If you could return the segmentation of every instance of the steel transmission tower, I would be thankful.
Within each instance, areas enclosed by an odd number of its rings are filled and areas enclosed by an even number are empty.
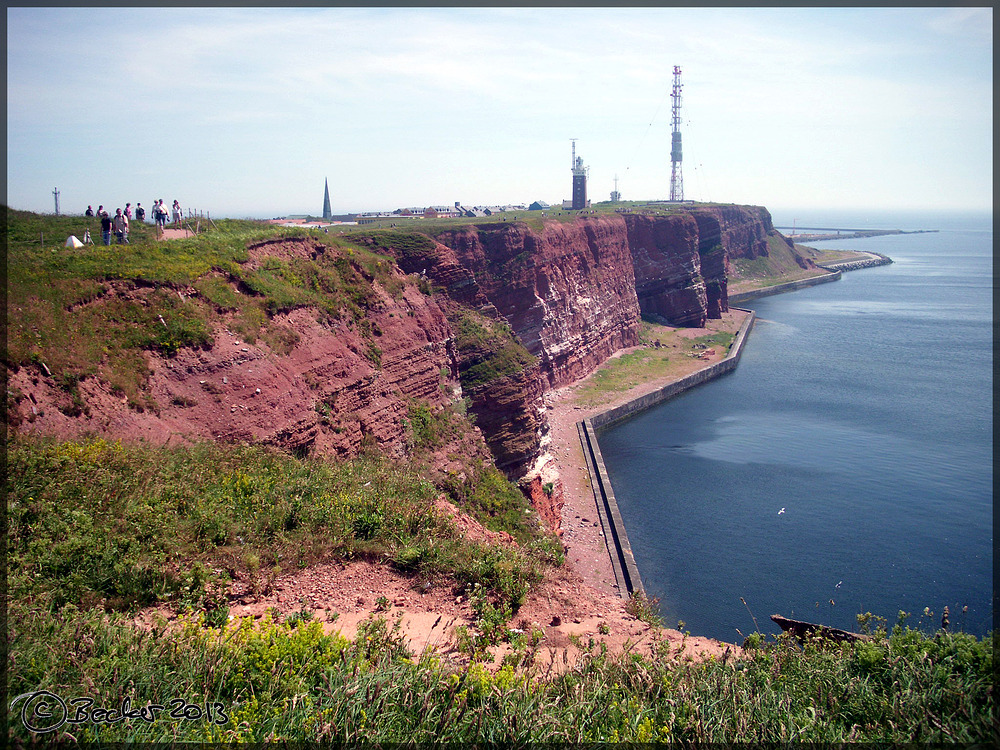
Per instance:
[[[671,96],[673,100],[672,111],[671,177],[670,188],[670,201],[680,202],[684,200],[682,165],[682,151],[680,125],[680,112],[682,100],[681,67],[675,65],[673,69],[674,78]]]

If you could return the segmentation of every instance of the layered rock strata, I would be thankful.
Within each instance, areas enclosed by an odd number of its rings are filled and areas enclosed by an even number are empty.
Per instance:
[[[26,397],[18,406],[21,429],[68,437],[94,433],[143,439],[158,443],[203,439],[271,444],[303,454],[354,456],[368,446],[390,456],[403,457],[408,449],[408,411],[412,403],[424,403],[441,410],[461,395],[453,333],[436,298],[422,293],[397,270],[399,290],[392,295],[375,281],[371,282],[372,297],[363,322],[329,318],[306,306],[275,316],[270,323],[294,343],[287,352],[275,352],[261,338],[251,342],[222,325],[215,329],[212,346],[202,349],[181,348],[173,358],[147,354],[149,398],[154,408],[134,410],[101,379],[90,377],[80,380],[78,391],[87,408],[82,414],[70,418],[60,406],[66,396],[52,381],[25,367],[11,374],[11,384]],[[478,446],[466,447],[461,450],[484,450],[481,438]],[[197,297],[196,289],[184,290],[185,297]]]
[[[370,446],[390,455],[407,455],[407,410],[414,401],[442,408],[465,396],[497,464],[511,477],[522,479],[534,497],[554,503],[548,514],[557,517],[558,480],[545,460],[548,431],[542,395],[585,376],[618,350],[636,345],[642,314],[673,325],[698,326],[728,310],[729,259],[766,255],[768,235],[774,231],[766,209],[746,206],[699,206],[600,216],[584,215],[570,221],[493,222],[453,228],[429,237],[413,232],[374,232],[344,237],[397,260],[392,294],[374,280],[364,321],[332,320],[309,308],[298,308],[271,319],[295,343],[283,354],[259,342],[250,344],[224,329],[216,331],[215,344],[207,350],[183,350],[169,360],[150,355],[149,391],[158,408],[140,414],[93,377],[80,381],[80,392],[88,407],[82,416],[66,416],[65,410],[36,408],[43,400],[58,406],[59,389],[27,368],[11,376],[12,384],[32,399],[18,404],[19,418],[40,431],[66,435],[93,432],[138,436],[157,441],[193,437],[273,443],[298,451],[349,456]],[[455,328],[465,309],[507,328],[532,357],[521,357],[502,337],[460,351]],[[248,248],[248,264],[257,264],[272,256],[314,259],[332,250],[312,241],[283,239]],[[471,382],[464,376],[480,364],[493,377]]]
[[[707,206],[666,213],[626,213],[610,216],[583,216],[571,222],[485,223],[445,231],[419,246],[394,247],[391,237],[377,240],[393,255],[404,272],[420,274],[455,300],[508,323],[522,344],[539,360],[537,366],[485,388],[466,389],[472,408],[497,461],[507,473],[535,485],[550,484],[543,454],[548,429],[540,399],[544,391],[566,385],[589,373],[616,351],[637,344],[640,315],[647,315],[671,325],[698,326],[728,310],[727,284],[730,257],[755,258],[767,253],[767,234],[773,231],[769,214],[763,207]]]

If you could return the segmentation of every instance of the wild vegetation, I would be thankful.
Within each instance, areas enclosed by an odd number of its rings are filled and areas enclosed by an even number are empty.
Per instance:
[[[753,259],[737,258],[731,260],[731,276],[728,293],[732,294],[742,291],[779,284],[825,273],[822,269],[804,269],[797,261],[796,256],[783,238],[777,232],[767,236],[767,254]]]
[[[588,655],[572,670],[518,666],[529,660],[536,646],[526,637],[508,662],[491,670],[477,660],[462,666],[434,652],[409,654],[394,623],[373,615],[350,641],[305,618],[243,620],[212,627],[196,616],[178,630],[137,631],[116,616],[66,606],[53,615],[21,602],[11,608],[8,623],[14,657],[10,667],[10,734],[16,743],[29,742],[28,723],[38,729],[56,726],[55,736],[78,741],[229,741],[302,740],[354,745],[358,742],[526,746],[542,743],[715,743],[868,742],[880,745],[995,742],[992,643],[960,633],[928,635],[900,626],[871,643],[839,644],[816,641],[801,647],[786,638],[760,645],[746,656],[695,663],[681,660],[667,642],[616,656],[590,642]],[[133,715],[128,721],[99,721],[98,708]],[[52,708],[48,720],[31,714],[43,702]]]
[[[454,307],[448,317],[453,330],[460,357],[460,378],[464,389],[475,389],[505,377],[518,373],[535,364],[536,360],[518,340],[508,324],[489,319],[476,311]]]
[[[521,343],[506,322],[492,319],[478,311],[448,300],[441,300],[453,332],[459,356],[459,377],[464,390],[471,391],[518,373],[535,364],[536,360]],[[407,268],[424,266],[427,259],[435,256],[435,242],[426,233],[442,226],[433,223],[429,224],[420,223],[420,231],[384,230],[356,230],[345,236],[354,243],[398,259]],[[435,291],[433,284],[422,275],[419,284],[427,294]],[[455,222],[459,220],[447,219],[442,222]]]
[[[42,741],[249,741],[286,740],[436,744],[626,742],[995,742],[993,641],[955,633],[926,633],[899,625],[868,642],[841,645],[754,637],[745,658],[686,662],[665,640],[611,655],[596,638],[582,645],[589,654],[570,670],[541,649],[538,632],[514,633],[506,625],[547,567],[562,562],[562,546],[538,525],[523,495],[488,462],[470,458],[462,472],[434,481],[417,460],[403,465],[369,452],[353,460],[321,461],[259,447],[205,443],[170,448],[93,438],[63,443],[10,431],[6,445],[8,742],[18,747]],[[147,226],[134,229],[131,245],[73,251],[61,246],[67,234],[81,235],[87,219],[5,211],[8,246],[8,368],[43,365],[70,390],[80,377],[107,377],[139,408],[145,408],[143,352],[209,345],[213,321],[225,314],[242,326],[242,337],[283,335],[273,329],[273,314],[301,304],[361,325],[373,281],[392,291],[395,277],[387,257],[339,238],[310,238],[328,250],[311,259],[248,262],[248,246],[264,240],[304,238],[304,232],[268,228],[253,222],[223,222],[195,239],[156,244]],[[409,653],[396,622],[374,615],[351,640],[325,630],[306,612],[230,621],[225,588],[235,578],[262,593],[283,573],[331,559],[380,561],[417,580],[433,579],[471,597],[479,622],[460,639],[465,658]],[[510,331],[461,312],[454,317],[460,347],[510,352],[480,371],[470,364],[464,382],[477,383],[529,365]],[[412,455],[423,456],[470,426],[461,408],[435,410],[415,401],[406,411]],[[510,533],[517,546],[470,542],[433,508],[441,492],[492,530]],[[181,625],[140,629],[129,622],[137,607],[163,603],[185,614]],[[513,647],[502,664],[488,664],[483,643],[504,639]],[[653,620],[651,602],[636,601],[632,611]]]
[[[405,282],[391,272],[392,260],[336,238],[295,229],[276,229],[258,221],[221,220],[195,238],[157,243],[150,227],[136,223],[129,245],[97,245],[78,250],[62,247],[64,238],[92,221],[100,243],[99,226],[92,217],[43,217],[26,212],[7,210],[7,308],[9,313],[5,362],[10,367],[41,363],[70,390],[81,378],[100,376],[137,409],[156,408],[144,391],[147,374],[142,352],[153,351],[169,356],[182,347],[211,346],[213,325],[224,317],[229,328],[253,344],[259,337],[280,353],[294,344],[294,333],[274,323],[273,315],[299,307],[315,308],[322,319],[342,320],[374,338],[364,313],[377,301],[372,285],[375,281],[390,293],[398,293]],[[274,239],[307,242],[323,250],[312,257],[267,258],[259,264],[249,264],[248,246]]]
[[[261,447],[200,444],[190,448],[158,448],[96,439],[84,442],[57,442],[20,436],[8,446],[8,591],[14,600],[28,599],[54,613],[68,603],[86,609],[100,605],[105,610],[128,611],[159,601],[171,601],[182,609],[206,611],[211,619],[225,619],[224,604],[218,593],[227,581],[238,577],[263,590],[278,574],[330,559],[385,559],[424,577],[449,576],[465,586],[479,586],[495,605],[517,607],[557,547],[529,516],[526,498],[491,466],[471,466],[466,481],[455,481],[444,489],[489,528],[510,533],[522,542],[519,548],[489,547],[466,543],[433,512],[433,500],[441,491],[416,471],[372,455],[345,462],[300,459]]]

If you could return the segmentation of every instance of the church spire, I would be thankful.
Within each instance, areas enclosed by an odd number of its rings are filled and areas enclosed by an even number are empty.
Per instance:
[[[332,219],[332,211],[329,192],[328,179],[325,179],[324,201],[322,219],[328,221]]]

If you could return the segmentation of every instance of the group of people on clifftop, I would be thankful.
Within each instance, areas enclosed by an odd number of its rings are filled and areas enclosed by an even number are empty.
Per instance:
[[[114,217],[110,216],[108,212],[103,205],[99,205],[96,213],[92,205],[88,205],[85,216],[99,218],[101,223],[102,239],[104,245],[110,245],[113,236],[118,244],[129,244],[129,224],[133,216],[133,211],[131,203],[126,203],[125,209],[117,208]],[[166,228],[168,218],[172,218],[172,223],[179,228],[183,216],[183,212],[178,200],[174,200],[171,209],[167,208],[164,199],[159,199],[154,202],[151,212],[152,219],[159,232]],[[134,212],[134,216],[137,221],[145,221],[146,212],[141,203],[137,203]]]
[[[113,218],[101,204],[95,213],[91,205],[84,214],[89,217],[96,217],[100,220],[103,245],[110,245],[113,233],[118,244],[129,244],[129,224],[131,217],[131,204],[127,202],[125,210],[117,208]],[[136,216],[140,220],[144,214],[139,214],[140,209],[137,205]],[[85,237],[85,243],[90,239],[88,231]]]

